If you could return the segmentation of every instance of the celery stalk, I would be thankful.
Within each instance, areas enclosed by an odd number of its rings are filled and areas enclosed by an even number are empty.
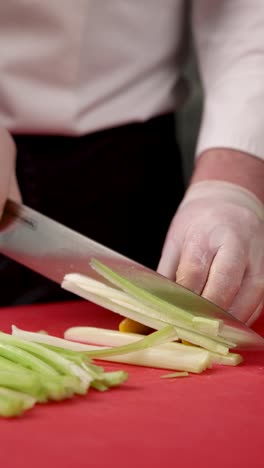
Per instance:
[[[141,337],[141,339],[134,343],[129,344],[115,348],[100,350],[94,352],[88,351],[86,346],[86,356],[93,358],[101,356],[110,356],[116,354],[126,354],[132,351],[136,351],[140,350],[145,349],[152,346],[156,346],[164,342],[172,341],[175,339],[176,333],[174,327],[169,325],[160,330],[153,333],[147,336]],[[36,347],[39,339],[43,344],[43,337],[45,336],[45,343],[49,345],[49,335],[41,335],[36,333],[34,339]],[[59,338],[57,342],[58,347],[62,347],[62,342]],[[68,345],[67,339],[63,341],[66,350]],[[55,345],[56,342],[53,336],[50,344]],[[26,339],[27,333],[23,332],[24,341]],[[29,340],[33,338],[31,332],[31,336],[29,336]],[[14,332],[16,333],[16,329],[14,328]],[[85,349],[83,346],[83,350]],[[51,350],[48,351],[52,352]]]
[[[31,395],[39,402],[43,402],[47,401],[46,393],[42,386],[40,381],[37,375],[30,374],[27,372],[21,373],[23,372],[13,373],[12,371],[4,370],[0,370],[0,386],[23,392],[24,393]]]
[[[29,352],[36,356],[45,363],[52,368],[56,376],[59,373],[63,375],[67,375],[77,377],[79,378],[82,387],[81,391],[86,391],[92,379],[88,376],[87,372],[84,372],[82,368],[73,362],[68,360],[59,354],[36,343],[29,342],[21,339],[18,339],[12,335],[8,335],[0,332],[0,353],[1,351],[1,346],[6,348],[10,344],[12,344],[18,348],[17,355],[20,349],[25,352]]]
[[[4,357],[8,359],[25,367],[43,374],[49,376],[58,375],[58,373],[51,367],[37,357],[24,350],[14,346],[1,342],[2,334],[0,332],[0,356]]]
[[[187,377],[189,375],[188,372],[182,371],[184,372],[176,372],[162,375],[161,378],[170,379],[170,378]]]
[[[12,403],[16,404],[16,402],[19,402],[19,407],[21,407],[21,412],[31,409],[36,403],[37,402],[35,398],[30,395],[3,387],[0,387],[0,398],[5,397],[9,399],[10,403]]]
[[[20,415],[23,413],[24,409],[23,401],[21,399],[17,399],[15,400],[7,395],[1,395],[0,393],[0,417],[10,418],[11,417],[15,417]]]
[[[89,285],[90,278],[87,277],[87,285],[79,285],[76,281],[76,274],[67,274],[62,283],[62,288],[79,296],[84,299],[89,300],[122,316],[128,317],[145,325],[153,329],[159,329],[165,326],[168,322],[159,320],[153,317],[160,317],[160,314],[158,314],[150,308],[148,308],[145,304],[143,308],[141,301],[131,301],[129,300],[125,301],[116,298],[112,299],[112,292],[113,288],[110,288],[106,291],[109,292],[109,297],[105,297],[105,295],[99,295],[99,291],[96,293],[93,292],[93,288]]]

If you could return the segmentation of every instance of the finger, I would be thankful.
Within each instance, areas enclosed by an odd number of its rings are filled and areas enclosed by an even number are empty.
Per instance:
[[[202,292],[206,283],[212,261],[215,254],[215,250],[210,248],[208,244],[207,236],[208,235],[198,229],[194,232],[188,233],[185,239],[181,254],[180,260],[176,275],[176,279],[177,283],[199,294]]]
[[[181,242],[176,243],[172,238],[168,237],[165,242],[162,253],[157,270],[161,274],[174,281],[176,280],[176,272],[178,265],[180,257],[180,252]]]
[[[247,272],[242,282],[240,290],[229,309],[230,313],[238,318],[242,321],[246,323],[252,316],[255,312],[262,300],[264,295],[264,275],[258,275],[248,272]]]
[[[247,257],[244,251],[239,244],[236,245],[233,242],[224,244],[217,252],[211,265],[207,281],[204,289],[202,293],[202,296],[226,310],[230,307],[241,285],[246,268],[247,262]]]
[[[247,321],[246,324],[250,327],[260,316],[264,310],[264,298],[259,305],[251,316]]]

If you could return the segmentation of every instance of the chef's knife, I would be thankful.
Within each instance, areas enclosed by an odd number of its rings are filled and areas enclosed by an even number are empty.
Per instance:
[[[6,204],[0,226],[0,252],[10,258],[20,263],[42,275],[56,282],[61,284],[66,274],[73,273],[79,273],[103,282],[107,282],[90,267],[90,259],[95,258],[138,285],[165,300],[185,310],[205,317],[221,319],[225,323],[220,335],[233,338],[240,349],[264,349],[264,339],[240,321],[214,304],[204,299],[172,281],[132,260],[58,223],[36,211],[27,207],[8,200]]]

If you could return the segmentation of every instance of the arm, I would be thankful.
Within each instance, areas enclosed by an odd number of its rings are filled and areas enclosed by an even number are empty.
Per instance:
[[[196,156],[196,162],[191,184],[168,232],[159,267],[160,272],[172,278],[176,277],[177,281],[232,312],[243,320],[252,322],[263,308],[264,292],[264,133],[264,7],[263,1],[230,0],[216,1],[198,0],[193,3],[193,27],[205,97],[202,121]]]

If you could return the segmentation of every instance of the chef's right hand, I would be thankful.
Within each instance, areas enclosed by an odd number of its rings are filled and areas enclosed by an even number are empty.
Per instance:
[[[0,220],[2,215],[5,203],[8,198],[21,203],[21,196],[17,182],[15,169],[16,165],[16,147],[14,142],[11,136],[6,129],[0,127]]]

